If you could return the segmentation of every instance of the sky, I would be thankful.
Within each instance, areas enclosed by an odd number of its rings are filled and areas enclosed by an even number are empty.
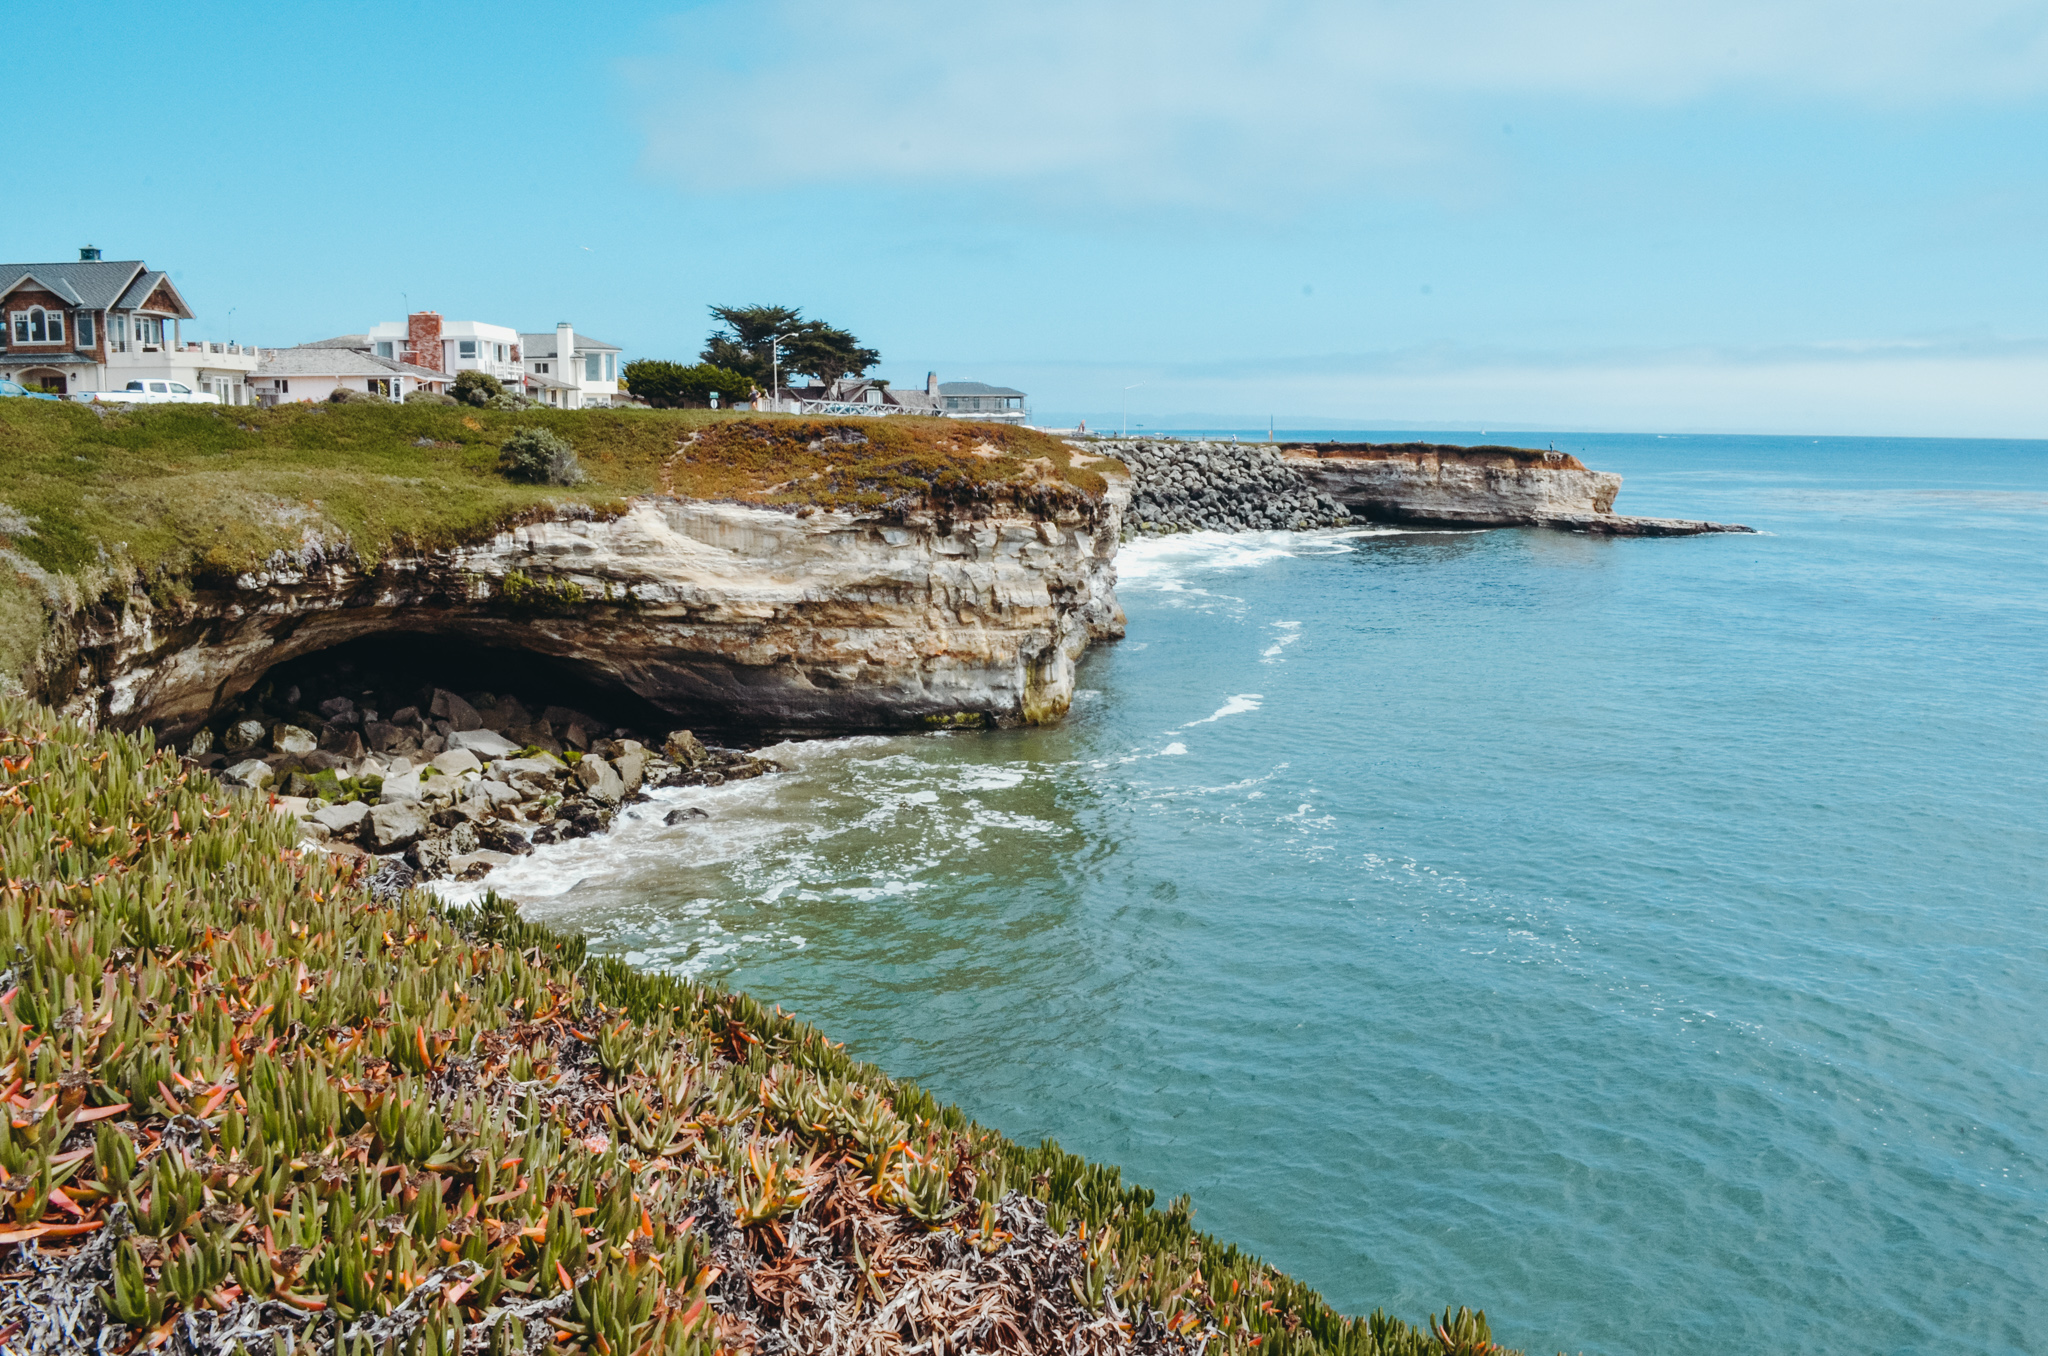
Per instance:
[[[856,332],[897,384],[974,379],[1026,389],[1038,422],[1133,420],[1151,426],[1617,430],[2048,437],[2048,4],[2041,0],[1686,0],[1319,0],[982,6],[801,0],[551,7],[365,4],[85,4],[10,17],[10,45],[62,54],[48,78],[78,85],[13,163],[11,211],[0,213],[0,259],[69,259],[84,243],[170,271],[200,318],[186,335],[283,345],[354,331],[418,308],[537,331],[565,320],[638,356],[694,360],[716,304],[783,303]],[[88,78],[74,59],[91,33],[147,61]]]

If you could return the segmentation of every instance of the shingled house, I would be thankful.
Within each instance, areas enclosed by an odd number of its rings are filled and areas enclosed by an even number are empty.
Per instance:
[[[1012,388],[981,383],[957,382],[937,383],[935,393],[947,417],[991,422],[1023,423],[1028,416],[1026,393]]]
[[[103,261],[94,247],[84,247],[78,261],[0,265],[0,318],[4,318],[4,344],[0,344],[0,376],[33,388],[65,394],[123,388],[136,379],[175,380],[231,404],[249,403],[248,378],[259,360],[255,347],[228,342],[183,340],[181,326],[194,315],[167,274],[138,261]]]

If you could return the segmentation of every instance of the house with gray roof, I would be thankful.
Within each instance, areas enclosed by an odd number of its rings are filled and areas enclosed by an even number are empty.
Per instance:
[[[606,407],[618,401],[620,393],[619,374],[621,348],[576,332],[569,322],[559,322],[552,332],[520,333],[519,338],[529,397],[564,408]]]
[[[345,346],[333,340],[298,347],[262,350],[260,362],[251,376],[251,386],[256,402],[266,406],[288,403],[315,403],[327,400],[338,387],[360,392],[398,402],[419,389],[443,394],[451,381],[450,375],[394,359],[379,357],[367,349]]]
[[[254,347],[232,342],[185,340],[181,326],[194,315],[167,273],[151,269],[142,261],[103,261],[97,248],[86,246],[76,261],[0,265],[0,378],[63,394],[123,389],[136,380],[171,380],[217,396],[224,403],[248,403],[247,378],[259,359]]]
[[[969,381],[937,383],[936,394],[946,417],[992,422],[1024,423],[1028,416],[1027,394],[1014,388]]]

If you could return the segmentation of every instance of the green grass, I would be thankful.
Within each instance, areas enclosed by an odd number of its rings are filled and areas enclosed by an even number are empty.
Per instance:
[[[0,400],[0,446],[7,472],[0,499],[0,547],[18,559],[0,573],[0,675],[23,680],[62,613],[137,581],[162,605],[316,542],[372,565],[392,554],[472,542],[571,502],[616,512],[630,496],[661,493],[779,507],[878,510],[913,499],[949,510],[1001,504],[1039,512],[1086,510],[1105,484],[1098,471],[1074,466],[1064,443],[1029,430],[928,419],[811,419],[704,411],[593,410],[504,412],[429,405],[286,405],[272,409],[150,405],[117,412],[30,400]],[[575,489],[517,484],[496,471],[499,446],[520,427],[545,427],[572,442],[589,480]],[[849,429],[868,441],[817,443]]]
[[[349,1352],[439,1356],[478,1342],[494,1352],[537,1346],[602,1356],[706,1356],[738,1321],[769,1322],[794,1273],[817,1264],[852,1282],[853,1317],[881,1324],[893,1290],[916,1279],[917,1240],[947,1230],[985,1256],[1006,1246],[997,1206],[1011,1191],[1035,1196],[1076,1269],[1060,1303],[1085,1320],[1109,1290],[1131,1322],[1225,1356],[1417,1356],[1493,1352],[1483,1316],[1448,1311],[1423,1331],[1381,1314],[1346,1319],[1300,1283],[1192,1227],[1189,1201],[1168,1204],[1050,1143],[1023,1147],[864,1062],[793,1017],[715,987],[634,971],[499,905],[444,911],[423,895],[377,899],[346,860],[298,852],[290,825],[255,798],[226,795],[139,736],[90,732],[25,702],[0,700],[0,940],[15,985],[0,1001],[0,1075],[15,1108],[0,1121],[0,1247],[34,1239],[45,1253],[110,1246],[89,1324],[113,1317],[112,1350],[155,1345],[184,1323],[261,1322],[263,1355],[303,1350],[338,1328]],[[19,1350],[43,1350],[47,1306],[0,1290],[0,1324]],[[714,1187],[749,1242],[740,1254],[718,1240]],[[811,1226],[800,1258],[783,1232],[798,1217]],[[722,1285],[714,1266],[752,1265],[769,1266]]]

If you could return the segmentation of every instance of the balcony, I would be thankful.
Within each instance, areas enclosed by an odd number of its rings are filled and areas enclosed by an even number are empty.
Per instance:
[[[146,369],[150,371],[180,371],[201,369],[248,373],[260,362],[259,349],[253,345],[216,341],[189,341],[163,344],[141,343],[131,339],[124,344],[117,341],[109,344],[108,365],[110,369]]]

